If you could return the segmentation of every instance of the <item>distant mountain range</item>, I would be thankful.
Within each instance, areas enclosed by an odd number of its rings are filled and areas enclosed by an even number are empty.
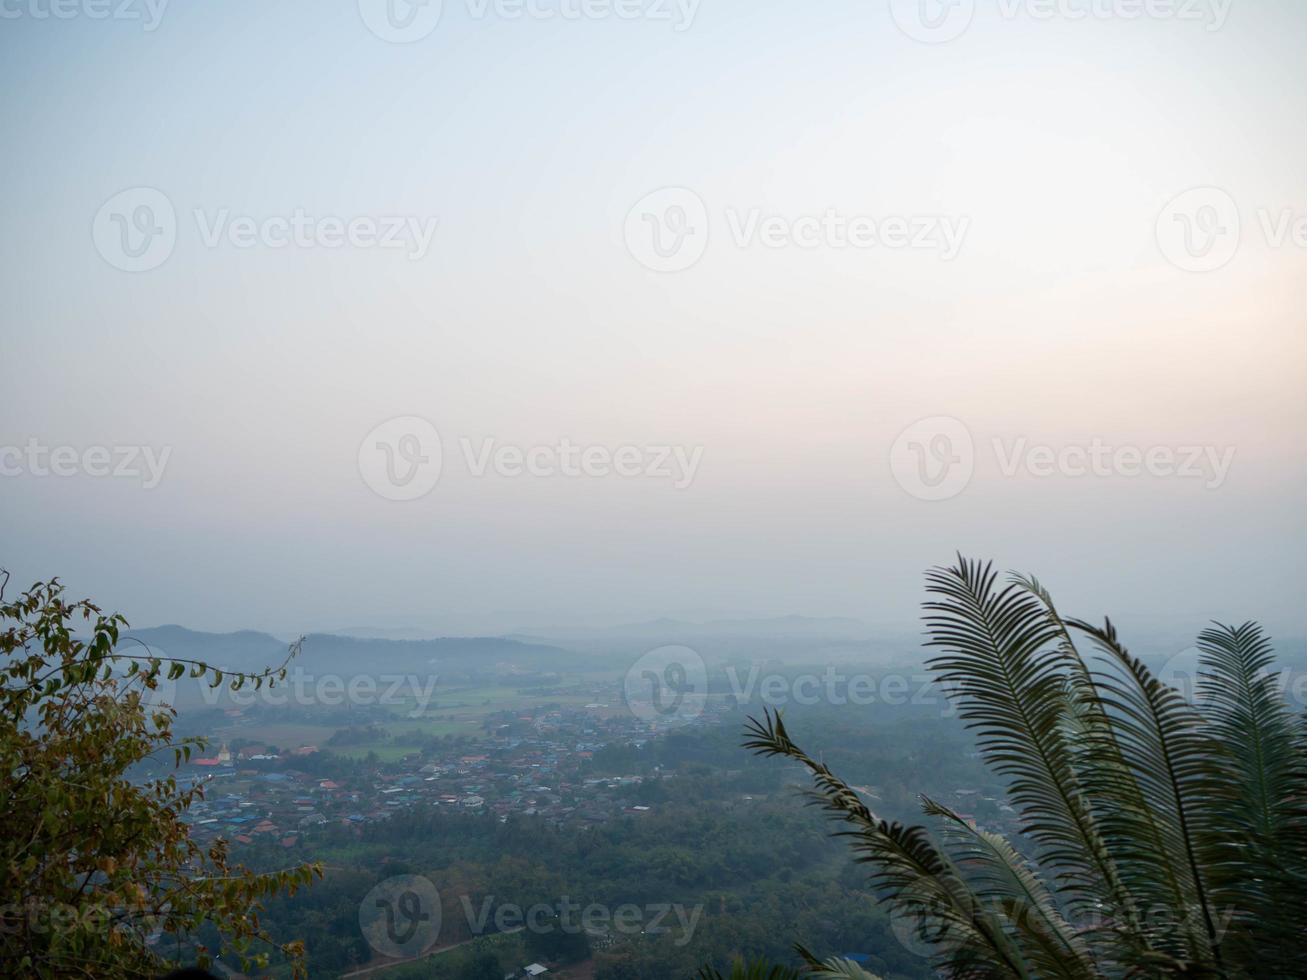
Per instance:
[[[536,670],[555,670],[560,665],[576,659],[577,654],[552,645],[499,637],[415,639],[378,639],[326,634],[310,634],[304,638],[303,649],[295,664],[307,671],[348,673],[367,672],[430,672],[433,666],[451,669],[490,668],[501,661]],[[133,639],[169,656],[200,660],[225,670],[255,671],[279,664],[287,654],[288,643],[262,632],[205,633],[174,625],[164,626],[129,630],[119,648],[123,653],[130,653]]]
[[[440,620],[433,623],[390,626],[361,625],[326,630],[334,635],[395,640],[411,640],[453,635],[502,636],[517,638],[570,638],[574,637],[661,638],[671,635],[694,636],[751,636],[763,638],[804,637],[864,638],[903,631],[899,629],[884,630],[854,618],[789,615],[773,617],[663,617],[649,620],[607,625],[579,622],[551,622],[536,614],[524,614],[514,619],[504,613],[480,617]]]

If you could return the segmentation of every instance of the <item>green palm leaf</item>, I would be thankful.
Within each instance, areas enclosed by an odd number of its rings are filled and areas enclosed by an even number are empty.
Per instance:
[[[863,969],[853,961],[835,957],[820,962],[802,947],[798,945],[797,950],[805,961],[806,967],[802,970],[768,963],[762,960],[748,962],[736,961],[728,978],[714,968],[704,968],[699,971],[697,980],[801,980],[805,977],[821,976],[838,980],[881,980],[877,976]]]
[[[1102,703],[1092,673],[1077,645],[1066,620],[1061,617],[1048,590],[1033,576],[1012,575],[1012,580],[1038,599],[1058,637],[1058,647],[1066,657],[1069,669],[1066,681],[1066,739],[1079,786],[1087,799],[1098,844],[1115,854],[1111,841],[1104,839],[1104,817],[1110,829],[1112,817],[1122,809],[1132,813],[1145,829],[1147,840],[1160,840],[1160,832],[1146,798],[1125,759],[1112,724]],[[1093,909],[1091,924],[1085,931],[1093,938],[1099,922],[1116,935],[1110,953],[1098,952],[1112,966],[1157,961],[1140,914],[1140,906],[1121,877],[1116,860],[1108,858],[1103,866],[1116,905]]]
[[[1111,721],[1112,744],[1135,778],[1126,785],[1110,771],[1086,778],[1097,799],[1099,822],[1111,843],[1113,855],[1140,906],[1166,911],[1149,930],[1157,950],[1222,975],[1221,938],[1209,877],[1216,856],[1204,846],[1221,822],[1220,814],[1227,797],[1221,770],[1224,755],[1221,745],[1204,731],[1202,718],[1179,692],[1156,679],[1142,662],[1131,655],[1120,643],[1110,620],[1101,628],[1073,619],[1069,625],[1090,635],[1102,653],[1105,670],[1093,672],[1100,702]],[[1144,794],[1143,807],[1135,794]],[[1127,796],[1117,797],[1124,786]]]
[[[992,566],[959,558],[957,566],[933,570],[927,574],[927,591],[940,598],[925,603],[928,645],[948,651],[928,662],[955,691],[961,716],[977,733],[979,746],[991,768],[1010,779],[1009,795],[1021,815],[1024,832],[1040,846],[1040,862],[1051,869],[1074,917],[1091,913],[1122,924],[1132,921],[1131,901],[1094,819],[1076,770],[1077,750],[1067,726],[1072,672],[1084,670],[1065,628],[1036,593],[1018,583],[997,591]]]
[[[1301,727],[1278,689],[1271,667],[1273,662],[1272,646],[1256,624],[1246,623],[1241,626],[1219,626],[1205,630],[1198,638],[1201,671],[1197,691],[1199,708],[1212,724],[1212,734],[1226,746],[1237,765],[1233,772],[1239,804],[1232,809],[1232,816],[1263,846],[1270,848],[1281,862],[1301,864],[1307,842],[1307,775],[1303,768]]]
[[[873,865],[871,882],[883,900],[891,903],[914,924],[919,940],[930,945],[948,945],[951,975],[978,978],[1030,978],[1032,974],[1000,918],[982,904],[968,887],[953,862],[933,844],[924,828],[878,819],[855,792],[824,764],[812,759],[792,741],[780,716],[767,711],[762,720],[749,718],[745,746],[763,755],[785,756],[799,762],[811,771],[816,789],[809,796],[836,818],[853,826],[837,835],[850,837],[858,861]],[[957,964],[966,961],[966,969],[959,970]]]
[[[1307,975],[1307,720],[1293,716],[1270,673],[1271,646],[1254,624],[1207,629],[1199,638],[1203,669],[1196,705],[1160,681],[1122,645],[1110,621],[1100,627],[1062,617],[1038,580],[1019,577],[1000,589],[990,565],[959,559],[957,566],[928,573],[928,644],[945,651],[931,660],[991,767],[1004,777],[1038,861],[1032,864],[1002,836],[977,829],[945,805],[926,799],[925,811],[945,821],[942,845],[921,828],[880,820],[844,782],[794,744],[778,714],[749,720],[747,747],[802,762],[814,779],[811,799],[845,824],[859,861],[870,863],[877,895],[915,926],[915,938],[933,947],[935,965],[951,980],[1060,977],[1070,980],[1110,977],[1294,978]],[[797,946],[806,967],[798,974],[867,979],[856,963],[818,959]],[[1092,670],[1077,647],[1072,632],[1088,634],[1097,649]],[[794,973],[736,975],[787,978]]]
[[[923,811],[946,820],[946,837],[954,861],[963,868],[969,885],[982,902],[1002,909],[1006,920],[1012,924],[1017,943],[1039,977],[1094,978],[1099,974],[1088,944],[1065,920],[1052,895],[1007,840],[1000,835],[975,828],[949,807],[928,798],[923,798]]]
[[[808,966],[808,975],[832,978],[836,980],[881,980],[877,976],[865,970],[857,963],[849,959],[834,957],[821,961],[801,945],[796,945],[796,950]]]
[[[1252,933],[1275,941],[1259,943],[1264,963],[1285,975],[1307,973],[1300,937],[1307,919],[1307,772],[1304,765],[1302,728],[1277,687],[1271,644],[1256,624],[1246,623],[1238,627],[1217,625],[1199,634],[1200,672],[1197,705],[1210,724],[1212,733],[1225,747],[1232,763],[1227,771],[1230,803],[1226,821],[1209,847],[1223,854],[1215,875],[1220,905],[1238,910],[1239,941],[1256,952]]]
[[[747,963],[738,961],[734,964],[728,978],[724,977],[718,970],[708,967],[700,969],[697,980],[801,980],[803,975],[796,968],[774,965],[758,959]]]

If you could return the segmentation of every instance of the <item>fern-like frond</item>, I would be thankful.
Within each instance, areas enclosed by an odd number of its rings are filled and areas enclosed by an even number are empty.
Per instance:
[[[728,978],[714,968],[708,967],[701,968],[697,974],[698,980],[802,980],[806,977],[820,976],[840,980],[881,980],[877,976],[867,971],[851,960],[833,957],[822,962],[801,946],[795,946],[796,950],[805,962],[805,968],[800,969],[772,964],[762,960],[756,960],[746,963],[737,959]]]
[[[1151,812],[1143,793],[1125,761],[1110,720],[1100,700],[1090,668],[1079,649],[1067,621],[1059,613],[1050,592],[1033,576],[1010,575],[1011,580],[1038,600],[1058,637],[1057,644],[1067,661],[1065,735],[1077,784],[1089,806],[1094,845],[1104,850],[1097,862],[1112,900],[1108,906],[1089,909],[1089,921],[1080,931],[1098,947],[1099,958],[1119,966],[1122,959],[1138,963],[1148,959],[1152,951],[1140,907],[1123,880],[1102,830],[1101,817],[1125,806],[1146,824],[1152,822]]]
[[[925,603],[928,645],[947,651],[928,662],[953,691],[962,719],[977,732],[979,746],[989,766],[1010,781],[1009,794],[1021,817],[1024,832],[1038,844],[1040,863],[1054,874],[1054,886],[1067,901],[1072,918],[1091,915],[1125,925],[1133,920],[1129,896],[1095,822],[1074,764],[1077,752],[1068,723],[1075,672],[1083,670],[1066,630],[1039,587],[1017,582],[999,590],[992,566],[959,557],[957,566],[934,569],[927,574],[927,591],[937,598]]]
[[[1264,845],[1273,849],[1285,863],[1302,863],[1307,839],[1307,774],[1303,770],[1299,724],[1277,686],[1271,643],[1254,622],[1237,626],[1215,626],[1199,634],[1200,673],[1197,691],[1199,709],[1211,723],[1213,735],[1226,746],[1236,766],[1233,772],[1239,804],[1231,813],[1238,826]]]
[[[704,967],[699,970],[698,980],[802,980],[803,975],[798,969],[771,964],[761,960],[755,960],[747,963],[736,960],[728,977],[724,977],[717,969],[710,967]]]
[[[962,869],[969,885],[982,902],[1002,909],[1006,920],[1011,923],[1017,943],[1039,977],[1062,977],[1071,980],[1092,980],[1100,974],[1088,944],[1065,920],[1052,895],[1010,843],[1000,835],[978,829],[950,808],[923,796],[923,812],[945,820],[945,839],[955,863]]]
[[[876,892],[915,925],[919,940],[928,945],[947,945],[951,973],[962,960],[974,964],[965,975],[977,978],[1030,978],[1032,974],[999,917],[985,907],[969,889],[951,860],[934,845],[924,828],[893,823],[876,817],[859,796],[824,764],[809,757],[791,740],[779,713],[765,712],[762,719],[749,718],[745,747],[765,756],[783,756],[803,764],[811,773],[816,789],[808,795],[833,817],[852,826],[836,835],[849,837],[858,861],[872,865],[871,882]]]
[[[1034,861],[999,835],[978,829],[947,806],[925,799],[926,812],[945,821],[942,845],[922,828],[881,820],[848,785],[794,744],[778,713],[749,720],[747,748],[800,762],[814,779],[808,798],[844,824],[858,861],[870,864],[875,892],[913,932],[900,941],[929,947],[935,965],[948,980],[1143,978],[1179,977],[1225,980],[1307,977],[1307,719],[1292,714],[1270,669],[1272,649],[1256,625],[1216,626],[1201,634],[1202,670],[1196,704],[1161,682],[1123,646],[1109,620],[1102,627],[1061,618],[1048,591],[1032,576],[999,586],[991,566],[959,558],[957,566],[928,572],[927,644],[943,651],[930,662],[992,769],[1006,780]],[[799,946],[800,974],[868,980],[856,962],[821,960]],[[1094,643],[1093,669],[1076,644],[1082,634]],[[772,977],[762,968],[739,977]]]
[[[864,969],[857,963],[848,959],[837,957],[832,957],[822,961],[800,944],[794,947],[807,966],[807,975],[834,978],[838,980],[881,980],[877,976]]]
[[[1307,975],[1307,954],[1300,939],[1307,924],[1307,770],[1300,725],[1282,695],[1273,672],[1273,646],[1255,623],[1236,626],[1215,625],[1199,635],[1200,667],[1196,704],[1229,754],[1229,807],[1208,848],[1217,854],[1214,874],[1217,905],[1236,909],[1237,942],[1266,966],[1268,975]]]
[[[1103,655],[1105,669],[1093,672],[1098,697],[1111,723],[1113,747],[1134,776],[1125,799],[1115,799],[1123,784],[1108,772],[1091,789],[1100,798],[1100,821],[1125,880],[1141,907],[1166,910],[1163,916],[1154,915],[1150,934],[1157,951],[1193,964],[1193,969],[1223,973],[1218,912],[1212,901],[1210,855],[1203,846],[1217,826],[1225,792],[1222,747],[1204,731],[1202,719],[1179,692],[1161,682],[1122,645],[1110,620],[1101,627],[1073,619],[1068,625],[1089,635]]]

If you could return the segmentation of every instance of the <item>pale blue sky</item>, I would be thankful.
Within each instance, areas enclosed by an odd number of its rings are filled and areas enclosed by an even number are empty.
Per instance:
[[[1262,618],[1278,633],[1302,631],[1301,570],[1307,246],[1269,242],[1257,214],[1307,216],[1307,9],[1292,0],[1233,0],[1218,31],[1208,0],[1190,7],[1208,20],[1036,17],[1024,3],[982,4],[969,31],[944,44],[918,43],[896,27],[889,0],[814,4],[701,0],[683,31],[643,0],[637,20],[507,18],[473,0],[445,0],[439,26],[412,44],[388,44],[368,30],[354,0],[171,2],[153,32],[137,21],[39,18],[49,0],[6,0],[0,26],[0,278],[0,445],[170,447],[158,487],[119,477],[0,475],[0,563],[24,580],[56,574],[141,624],[308,629],[514,608],[546,621],[719,611],[724,614],[839,614],[902,624],[914,620],[922,568],[961,549],[1041,574],[1077,613],[1197,627],[1206,617]],[[458,444],[492,439],[522,447],[558,444],[703,447],[690,487],[655,478],[474,477]],[[826,213],[966,220],[966,241],[952,262],[927,249],[736,246],[729,221]],[[416,261],[393,249],[204,245],[203,226],[220,216],[287,217],[298,209],[315,216],[438,219],[429,249]],[[1004,476],[992,440],[1003,445],[1199,447],[1235,453],[1219,488],[1179,476]],[[359,476],[358,446],[371,429],[397,415],[429,418],[445,445],[439,486],[415,502],[384,500]],[[895,481],[890,447],[911,422],[940,415],[963,420],[978,446],[975,477],[951,500],[921,501]],[[651,272],[626,247],[624,220],[648,192],[689,187],[706,205],[711,233],[704,258],[683,272]],[[1215,186],[1239,206],[1243,244],[1226,267],[1205,274],[1176,268],[1158,245],[1158,217],[1180,192]],[[177,211],[176,247],[156,269],[124,273],[97,252],[92,223],[113,195],[138,186],[159,190]],[[1062,10],[1130,8],[1130,0],[1065,0]]]

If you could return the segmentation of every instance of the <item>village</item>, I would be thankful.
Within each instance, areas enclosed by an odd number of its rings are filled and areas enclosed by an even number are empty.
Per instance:
[[[222,743],[212,756],[191,759],[180,777],[204,785],[203,799],[197,799],[189,810],[192,837],[202,845],[222,836],[235,848],[271,842],[289,850],[298,847],[305,835],[330,825],[356,828],[387,819],[406,807],[429,807],[492,815],[505,822],[512,813],[539,817],[558,824],[595,825],[620,815],[648,813],[652,806],[622,801],[645,781],[672,778],[655,767],[643,774],[595,773],[592,759],[605,746],[618,745],[640,749],[669,730],[625,712],[605,712],[602,705],[577,706],[563,705],[497,713],[487,718],[482,734],[432,742],[433,747],[412,752],[393,762],[350,760],[333,755],[330,744],[272,748],[258,743]],[[694,726],[718,725],[727,707],[723,704],[694,720]]]

